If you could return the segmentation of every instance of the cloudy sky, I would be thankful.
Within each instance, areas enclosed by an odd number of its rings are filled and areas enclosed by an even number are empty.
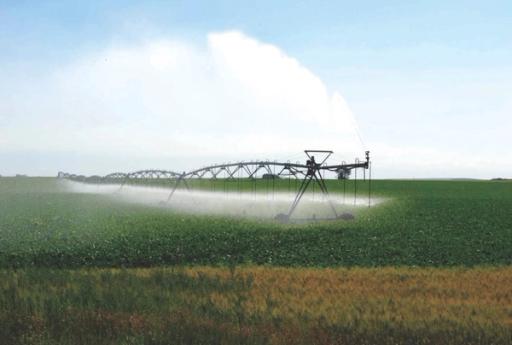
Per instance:
[[[149,168],[161,168],[181,171],[211,163],[257,159],[302,160],[304,148],[333,149],[337,161],[363,158],[365,149],[372,151],[374,175],[379,178],[481,177],[512,176],[512,3],[508,1],[458,1],[344,2],[308,2],[264,1],[243,3],[236,1],[172,2],[89,1],[83,3],[59,1],[4,1],[0,2],[0,174],[55,175],[59,170],[87,174],[98,174]]]

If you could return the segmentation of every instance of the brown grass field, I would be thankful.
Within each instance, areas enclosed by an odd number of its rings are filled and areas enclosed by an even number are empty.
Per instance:
[[[195,267],[166,268],[54,270],[38,269],[0,271],[0,338],[3,344],[185,344],[189,343],[226,344],[512,344],[512,267],[450,268],[338,268],[328,269],[245,266],[233,268]]]

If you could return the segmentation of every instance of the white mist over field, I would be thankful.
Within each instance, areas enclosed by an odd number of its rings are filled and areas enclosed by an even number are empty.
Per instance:
[[[208,33],[205,45],[177,39],[153,40],[130,45],[117,45],[87,54],[57,69],[50,75],[34,80],[4,106],[13,116],[7,127],[0,128],[0,143],[12,150],[44,152],[73,152],[76,158],[55,162],[50,159],[45,161],[45,167],[52,176],[59,170],[87,174],[104,174],[114,171],[127,171],[146,168],[163,168],[181,171],[216,162],[257,159],[304,160],[303,149],[334,149],[340,159],[353,159],[364,155],[355,120],[343,97],[338,92],[329,92],[325,84],[312,72],[274,45],[263,43],[237,31]]]
[[[168,199],[172,189],[168,188],[127,185],[110,185],[90,184],[68,181],[63,181],[66,191],[74,193],[83,193],[102,194],[111,198],[115,202],[124,202],[140,204],[155,207],[161,207],[182,212],[197,214],[223,215],[239,217],[272,219],[280,213],[287,214],[296,194],[286,192],[258,191],[257,193],[232,191],[216,191],[218,192],[179,189]],[[305,193],[299,205],[292,215],[292,220],[299,220],[315,218],[320,219],[330,219],[334,216],[327,199],[323,196],[317,188],[316,193],[309,192]],[[369,206],[367,190],[360,190],[356,199],[352,191],[348,191],[345,196],[341,194],[330,194],[330,199],[339,214],[346,212],[352,213],[358,208]],[[372,206],[385,200],[381,198],[371,198]]]

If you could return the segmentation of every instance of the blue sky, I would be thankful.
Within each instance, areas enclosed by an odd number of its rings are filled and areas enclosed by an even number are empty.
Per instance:
[[[85,103],[119,109],[120,97],[106,99],[83,89],[77,91],[77,103],[63,104],[56,84],[63,78],[72,78],[78,72],[95,74],[83,68],[103,56],[118,56],[119,51],[132,55],[157,42],[165,42],[164,47],[186,46],[198,62],[238,41],[218,40],[216,48],[212,46],[210,34],[237,31],[246,39],[261,43],[255,50],[271,44],[312,73],[295,80],[314,83],[318,77],[329,94],[339,93],[350,107],[364,141],[359,150],[368,149],[375,153],[376,177],[474,177],[483,178],[512,175],[509,132],[512,128],[512,1],[420,1],[308,2],[262,1],[258,2],[212,1],[203,2],[133,1],[76,2],[54,1],[2,1],[0,5],[0,85],[0,115],[0,174],[25,173],[51,175],[58,170],[78,170],[90,173],[154,166],[187,168],[200,162],[237,158],[217,152],[189,151],[195,159],[187,162],[177,153],[158,154],[142,150],[132,155],[129,147],[93,147],[84,141],[83,146],[56,143],[46,146],[47,139],[35,140],[33,145],[17,143],[18,133],[34,133],[28,124],[54,123],[47,131],[48,137],[70,130],[70,126],[59,127],[55,112],[61,112],[60,117]],[[125,122],[136,117],[129,109],[138,109],[138,116],[161,116],[184,109],[165,104],[157,110],[136,100],[137,90],[129,89],[132,96],[126,99],[122,115],[115,115],[121,129],[117,136],[133,136]],[[267,109],[263,98],[248,99],[240,98],[253,105],[248,110]],[[181,83],[193,83],[204,78],[193,73],[179,76]],[[185,126],[180,135],[197,140],[198,134]],[[145,85],[150,82],[165,83],[165,80],[148,79],[138,74],[136,78]],[[287,154],[263,149],[259,157]],[[269,112],[284,108],[273,98]],[[232,109],[227,96],[218,109]],[[205,95],[208,87],[218,87],[218,82],[209,82],[203,85]],[[87,81],[93,84],[106,82],[100,78]],[[286,107],[288,119],[293,119],[293,111]],[[220,137],[230,134],[217,128]],[[247,153],[241,148],[236,154],[243,156]],[[136,64],[144,59],[130,58]],[[219,115],[219,121],[230,120]]]

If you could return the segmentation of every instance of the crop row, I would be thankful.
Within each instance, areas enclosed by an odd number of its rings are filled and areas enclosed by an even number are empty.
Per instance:
[[[68,193],[56,179],[1,179],[0,185],[0,267],[44,266],[49,267],[181,265],[186,264],[217,265],[247,263],[286,266],[374,266],[397,265],[436,266],[510,265],[512,260],[512,183],[441,181],[374,181],[374,194],[390,198],[387,202],[369,209],[365,208],[358,212],[355,220],[322,222],[307,224],[281,224],[277,222],[215,216],[182,214],[168,209],[119,202],[107,195]]]

